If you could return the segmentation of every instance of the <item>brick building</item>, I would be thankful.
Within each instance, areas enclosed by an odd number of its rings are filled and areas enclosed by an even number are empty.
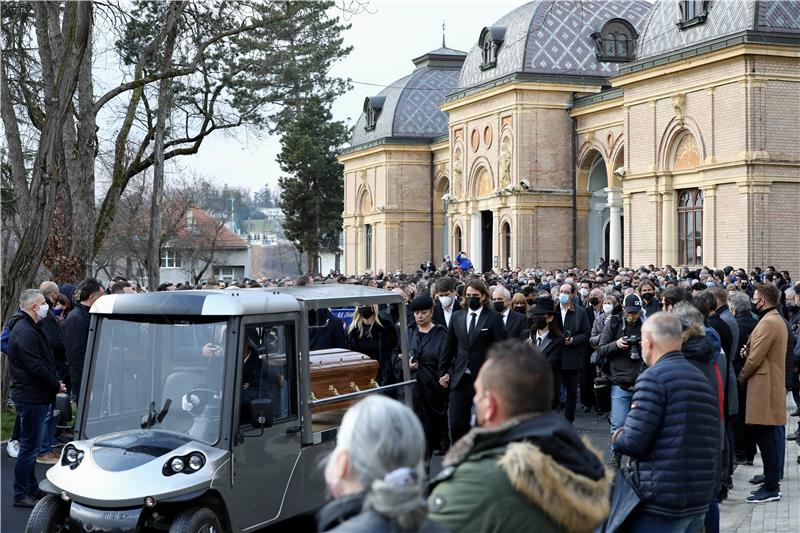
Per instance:
[[[476,45],[468,53],[442,48],[415,59],[413,72],[365,101],[349,147],[339,156],[345,167],[344,270],[349,273],[401,268],[412,271],[422,262],[465,251],[477,268],[592,266],[600,255],[633,267],[643,264],[751,266],[772,264],[800,275],[800,1],[727,0],[723,1],[538,1],[522,5],[479,33]]]

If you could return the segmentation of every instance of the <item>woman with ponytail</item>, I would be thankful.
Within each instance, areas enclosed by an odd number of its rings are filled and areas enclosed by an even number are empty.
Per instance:
[[[321,510],[317,518],[318,531],[355,533],[364,532],[411,532],[438,533],[446,530],[427,519],[428,507],[424,495],[424,464],[426,441],[422,427],[414,412],[401,403],[383,396],[373,395],[361,401],[349,409],[342,420],[336,447],[329,457],[325,469],[325,479],[329,492],[334,499]]]

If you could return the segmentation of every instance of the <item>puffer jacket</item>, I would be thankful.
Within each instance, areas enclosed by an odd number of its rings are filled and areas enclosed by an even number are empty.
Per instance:
[[[453,446],[444,459],[444,469],[433,481],[429,498],[430,518],[452,532],[479,532],[534,531],[538,533],[563,532],[590,532],[607,517],[609,510],[609,488],[613,476],[610,470],[605,469],[598,453],[588,447],[565,418],[557,413],[517,416],[494,428],[475,428]]]
[[[705,513],[718,485],[718,459],[721,447],[720,442],[718,398],[705,376],[681,352],[672,352],[665,355],[655,364],[640,375],[634,388],[632,407],[621,433],[616,437],[615,450],[634,459],[635,480],[638,485],[644,510],[672,517],[688,516]]]

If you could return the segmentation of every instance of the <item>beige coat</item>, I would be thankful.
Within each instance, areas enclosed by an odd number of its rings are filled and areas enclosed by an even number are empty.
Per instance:
[[[739,382],[746,383],[747,391],[746,423],[764,425],[785,425],[786,418],[785,361],[788,337],[788,330],[778,311],[774,309],[763,316],[754,329],[747,344],[748,356],[739,376]]]

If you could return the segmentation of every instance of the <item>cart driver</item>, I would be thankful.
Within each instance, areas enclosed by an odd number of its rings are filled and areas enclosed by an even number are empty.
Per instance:
[[[260,357],[260,353],[265,353],[266,348],[261,346],[259,336],[255,328],[248,328],[243,354],[242,379],[240,401],[240,425],[250,424],[249,404],[252,400],[265,397],[271,398],[276,406],[280,399],[280,390],[284,380],[282,373],[271,375],[270,368],[267,358]],[[209,401],[216,403],[221,401],[221,390],[214,394],[210,394],[210,390],[196,389],[186,393],[182,398],[182,410],[199,416]],[[202,355],[209,359],[209,365],[221,365],[223,358],[219,346],[211,344],[205,344],[202,350]]]

